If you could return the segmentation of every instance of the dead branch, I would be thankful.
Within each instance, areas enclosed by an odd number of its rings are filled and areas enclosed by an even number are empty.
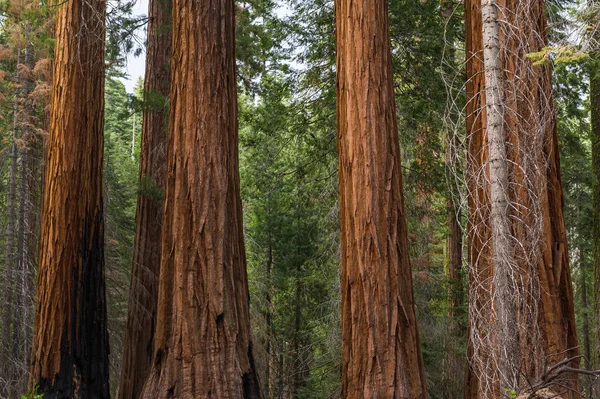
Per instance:
[[[518,397],[524,399],[548,398],[547,394],[553,394],[556,398],[556,394],[552,392],[551,387],[559,387],[571,389],[562,385],[557,379],[564,374],[579,374],[597,377],[600,377],[600,370],[587,370],[569,366],[573,361],[581,359],[583,355],[578,355],[559,362],[548,369],[545,374],[541,377],[539,382],[532,384],[528,390]]]

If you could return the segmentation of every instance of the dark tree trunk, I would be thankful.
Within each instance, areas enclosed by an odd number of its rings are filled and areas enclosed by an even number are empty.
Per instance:
[[[17,247],[17,266],[18,276],[15,286],[15,304],[12,309],[15,313],[13,333],[13,355],[24,367],[20,372],[25,376],[29,359],[24,357],[29,351],[31,325],[32,321],[28,318],[32,307],[29,299],[33,294],[29,282],[30,268],[31,264],[29,251],[28,238],[31,233],[29,229],[30,211],[30,187],[29,187],[31,171],[30,155],[33,137],[35,133],[32,129],[34,112],[29,95],[33,89],[33,81],[28,77],[24,77],[22,87],[22,102],[20,124],[22,146],[20,153],[19,209]],[[29,70],[33,70],[33,48],[30,44],[25,50],[24,64]],[[29,36],[28,27],[25,36]]]
[[[595,177],[593,185],[593,244],[593,259],[594,281],[594,308],[595,322],[593,327],[595,339],[593,364],[596,369],[600,366],[600,68],[598,68],[600,61],[595,59],[589,72],[590,78],[591,133],[592,151],[592,162],[593,172]]]
[[[21,94],[19,89],[20,77],[17,71],[15,82],[16,86],[13,108],[13,134],[11,146],[11,163],[9,175],[9,192],[7,204],[8,214],[6,244],[4,255],[4,268],[2,293],[3,305],[1,314],[2,322],[0,349],[0,370],[2,378],[6,381],[7,390],[1,393],[9,397],[15,395],[14,390],[10,387],[15,385],[15,366],[17,359],[14,358],[13,347],[13,327],[14,305],[16,293],[16,262],[17,258],[16,247],[17,204],[18,166],[18,157],[19,153],[17,145],[18,135],[18,125],[19,103]],[[17,65],[20,61],[20,50],[17,59]]]
[[[586,279],[586,274],[585,255],[583,249],[579,247],[580,276],[581,301],[581,305],[583,309],[583,321],[582,332],[584,343],[585,368],[588,370],[592,370],[591,363],[590,328],[588,309],[587,284]]]
[[[163,193],[165,182],[165,173],[167,153],[169,78],[169,66],[171,55],[171,0],[150,0],[148,14],[149,18],[144,91],[144,113],[142,125],[142,140],[140,156],[139,184],[140,188],[137,205],[135,238],[129,300],[129,310],[125,342],[125,348],[119,393],[120,399],[137,399],[142,392],[143,386],[151,366],[154,352],[153,345],[157,309],[158,287],[160,264]]]
[[[340,210],[341,217],[342,355],[342,398],[427,398],[426,384],[414,306],[411,267],[408,252],[406,224],[404,208],[399,143],[396,115],[388,25],[387,0],[335,0],[337,38],[337,97]]]
[[[50,126],[42,211],[42,222],[38,284],[32,353],[30,385],[37,385],[45,398],[109,398],[108,342],[104,274],[104,243],[102,193],[104,57],[105,14],[106,6],[104,0],[73,0],[62,4],[58,7]]]

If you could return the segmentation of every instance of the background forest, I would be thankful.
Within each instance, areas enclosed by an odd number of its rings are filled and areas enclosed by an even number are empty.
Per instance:
[[[333,0],[249,0],[236,2],[236,43],[239,119],[239,155],[254,358],[265,399],[278,398],[315,399],[341,396],[340,241],[336,136],[336,50]],[[467,212],[465,116],[465,42],[464,3],[445,0],[389,0],[389,22],[408,236],[417,316],[429,396],[433,398],[463,398],[467,353]],[[43,156],[48,135],[54,42],[54,7],[45,1],[4,0],[0,6],[0,398],[17,398],[27,390],[39,252],[40,212],[45,164]],[[582,367],[600,368],[600,320],[594,315],[600,300],[600,236],[598,182],[600,151],[592,152],[592,143],[600,143],[600,126],[593,126],[591,115],[600,108],[590,106],[590,97],[600,99],[599,73],[594,35],[597,10],[593,4],[554,0],[546,3],[551,48],[533,56],[537,62],[553,63],[553,88],[558,130],[567,233]],[[144,93],[144,83],[140,78],[133,93],[127,93],[124,82],[126,58],[143,53],[147,18],[133,14],[133,2],[109,1],[107,19],[104,134],[104,195],[106,284],[110,349],[110,386],[113,397],[118,394],[125,344],[138,193],[161,201],[164,194],[151,179],[139,178],[143,110],[150,106],[168,110],[168,101],[158,93]],[[580,376],[580,389],[586,397],[593,397],[593,377]]]

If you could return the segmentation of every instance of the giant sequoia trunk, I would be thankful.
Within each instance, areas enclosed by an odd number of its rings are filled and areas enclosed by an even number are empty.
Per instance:
[[[388,28],[387,0],[335,0],[337,36],[339,189],[340,193],[342,268],[342,398],[427,398],[426,385],[414,307],[411,268],[408,254],[399,147]]]
[[[70,0],[58,8],[49,142],[43,198],[38,287],[31,366],[31,385],[37,385],[46,398],[109,398],[108,342],[104,276],[102,188],[104,51],[104,26],[105,0]]]
[[[249,320],[249,298],[244,247],[238,164],[237,92],[236,88],[234,0],[174,0],[173,5],[173,62],[171,70],[171,93],[168,161],[162,235],[162,251],[153,364],[142,394],[143,398],[261,398],[252,356]]]
[[[526,5],[507,0],[487,5],[483,21],[481,3],[476,0],[467,0],[465,7],[467,42],[467,181],[469,193],[469,331],[468,354],[470,362],[466,387],[466,398],[495,398],[504,394],[504,388],[527,389],[529,383],[538,380],[549,366],[577,353],[572,285],[568,260],[556,127],[552,98],[551,68],[546,65],[534,66],[525,54],[540,51],[547,43],[543,0],[532,0]],[[564,392],[566,387],[577,389],[576,376],[565,376],[562,387],[555,387],[557,392]],[[490,30],[493,23],[497,24],[497,39]],[[567,391],[564,397],[577,397],[573,391]],[[512,292],[507,302],[506,290]]]
[[[162,208],[162,191],[164,190],[168,125],[167,101],[169,94],[169,65],[171,54],[171,29],[170,24],[171,0],[150,0],[148,17],[149,17],[144,90],[145,106],[143,118],[139,176],[140,191],[137,204],[136,226],[129,300],[129,310],[125,342],[125,348],[119,392],[119,399],[137,399],[140,395],[152,361],[157,304],[161,246]]]

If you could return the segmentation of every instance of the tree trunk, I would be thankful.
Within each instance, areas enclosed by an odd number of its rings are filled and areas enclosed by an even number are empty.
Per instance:
[[[464,297],[462,282],[462,246],[463,240],[460,222],[461,218],[460,204],[455,201],[455,192],[456,184],[452,183],[455,174],[459,174],[460,160],[460,140],[456,132],[447,132],[445,139],[445,162],[448,186],[446,203],[448,235],[446,244],[447,252],[448,269],[447,273],[450,283],[449,301],[450,305],[450,316],[452,320],[462,317],[461,313]],[[450,44],[447,50],[448,54],[445,59],[445,68],[444,73],[450,76],[455,73],[456,53],[453,43],[457,33],[457,28],[453,22],[454,6],[454,0],[441,0],[441,13],[447,27],[446,37]],[[457,323],[457,332],[460,337],[465,329]]]
[[[272,370],[275,359],[273,359],[272,348],[273,328],[272,324],[273,312],[272,296],[273,290],[273,275],[272,271],[273,265],[273,244],[271,228],[269,224],[268,238],[267,261],[266,269],[267,275],[266,310],[266,341],[265,345],[266,349],[265,380],[263,384],[264,388],[264,397],[267,399],[271,399],[271,390],[273,373]],[[271,211],[271,196],[269,192],[269,216]]]
[[[592,244],[593,248],[594,292],[593,294],[595,322],[594,327],[595,344],[593,350],[594,354],[593,365],[597,369],[600,365],[600,74],[599,61],[595,60],[592,67],[589,72],[590,78],[590,91],[592,159],[593,171],[595,177],[593,185],[593,202],[592,206],[593,216],[593,240]]]
[[[456,325],[455,332],[457,336],[463,336],[464,332],[464,325],[461,320],[464,315],[462,309],[464,302],[462,259],[462,229],[460,225],[461,214],[459,206],[455,202],[452,196],[452,192],[448,191],[446,203],[448,235],[446,240],[448,269],[447,273],[450,285],[449,296],[450,315],[452,322]],[[452,167],[449,157],[446,157],[448,165]],[[453,144],[447,143],[447,147]],[[447,153],[450,150],[446,149]]]
[[[492,227],[492,257],[494,265],[493,288],[496,311],[497,344],[499,348],[498,369],[501,389],[518,390],[520,357],[516,307],[514,300],[515,288],[513,278],[518,272],[512,248],[513,243],[511,234],[510,213],[508,158],[505,145],[506,135],[504,128],[505,109],[503,83],[500,54],[500,38],[497,0],[483,0],[482,5],[484,72],[486,87],[487,145],[489,150],[490,208],[490,223]]]
[[[427,398],[426,385],[414,306],[411,269],[408,253],[399,147],[389,39],[387,1],[383,0],[335,0],[337,36],[338,134],[340,209],[341,217],[342,355],[342,398]]]
[[[60,5],[57,17],[50,132],[43,199],[38,287],[32,352],[30,385],[37,385],[46,398],[109,398],[108,342],[104,274],[104,242],[102,190],[104,53],[105,15],[106,5],[104,0],[73,0]]]
[[[17,70],[15,82],[16,86],[13,108],[13,134],[11,146],[11,163],[9,175],[9,191],[7,207],[8,215],[6,246],[4,257],[3,293],[2,322],[2,332],[0,344],[1,377],[6,380],[7,392],[0,392],[8,396],[16,394],[9,388],[15,384],[14,378],[15,362],[12,345],[13,341],[13,327],[14,298],[16,293],[15,262],[17,258],[15,252],[17,212],[17,197],[18,149],[17,145],[18,135],[18,121],[20,94],[20,77]],[[20,61],[20,51],[18,51],[17,65]]]
[[[580,246],[579,251],[580,273],[581,304],[583,311],[583,319],[582,332],[584,343],[585,368],[588,370],[592,370],[591,363],[590,330],[590,326],[588,312],[587,284],[586,279],[585,255],[583,250]]]
[[[33,314],[35,302],[35,289],[34,280],[39,240],[39,185],[41,180],[40,169],[40,153],[39,136],[35,129],[40,125],[36,115],[35,105],[29,96],[35,87],[34,79],[27,79],[24,88],[28,94],[24,97],[26,102],[24,106],[27,120],[27,124],[23,131],[26,145],[26,172],[23,177],[27,179],[26,186],[26,208],[24,212],[24,230],[26,234],[24,238],[21,260],[23,295],[24,306],[22,310],[23,330],[23,360],[24,370],[28,369],[31,356],[31,341],[33,334]],[[30,45],[26,48],[25,63],[30,70],[34,69],[35,59],[34,47]],[[31,27],[27,25],[26,37],[29,41]]]
[[[173,5],[173,62],[171,70],[171,92],[168,161],[162,235],[162,248],[157,317],[153,364],[142,394],[143,398],[261,398],[252,353],[249,319],[249,297],[244,246],[238,164],[237,94],[235,66],[234,0],[188,1],[174,0]]]
[[[15,293],[15,304],[12,308],[15,312],[13,334],[13,356],[18,359],[21,367],[20,374],[26,375],[29,359],[24,357],[29,351],[30,330],[31,322],[28,317],[32,305],[28,300],[32,294],[29,284],[30,260],[28,238],[30,233],[28,224],[30,217],[30,198],[29,177],[31,173],[29,160],[33,131],[32,132],[34,110],[29,99],[29,95],[33,89],[33,81],[28,77],[23,78],[22,102],[20,124],[22,147],[20,151],[20,159],[21,167],[20,172],[18,232],[17,245],[17,264],[18,276]],[[29,44],[25,50],[24,64],[29,70],[33,70],[33,47]],[[29,37],[29,29],[27,26],[25,36]]]
[[[129,297],[129,310],[119,392],[119,399],[137,399],[140,395],[152,363],[158,292],[158,286],[160,266],[163,193],[165,182],[165,172],[167,153],[169,78],[169,66],[171,55],[171,0],[150,0],[148,14],[149,18],[144,91],[144,112],[142,124],[142,138],[139,175],[140,192],[137,203],[136,226],[131,279]]]
[[[465,0],[466,64],[466,109],[467,169],[466,173],[468,208],[468,251],[469,309],[484,309],[489,300],[493,271],[493,266],[490,248],[487,243],[491,238],[491,228],[487,222],[489,189],[486,173],[481,173],[488,157],[487,139],[484,127],[483,109],[485,108],[483,57],[481,53],[483,49],[482,35],[481,6],[480,0]],[[469,360],[465,383],[465,399],[480,398],[482,387],[478,377],[481,373],[479,366],[472,359],[485,357],[485,352],[481,347],[473,345],[477,332],[495,323],[490,312],[482,312],[476,318],[469,315],[467,335],[467,356]],[[489,396],[495,397],[496,393]]]
[[[470,362],[466,387],[466,398],[497,398],[504,394],[504,388],[525,389],[529,381],[537,381],[549,366],[577,353],[577,340],[574,317],[574,306],[567,247],[556,127],[552,98],[551,70],[549,66],[534,66],[526,55],[540,50],[547,45],[544,6],[541,0],[534,0],[526,7],[519,7],[511,0],[500,0],[495,4],[486,4],[483,22],[481,4],[477,1],[468,0],[466,4],[467,60],[467,133],[468,143],[467,176],[469,196],[469,283],[470,289],[468,354]],[[573,389],[565,397],[576,397],[577,377],[569,376],[563,384]],[[498,38],[495,42],[492,23],[497,20]],[[514,301],[505,302],[503,291],[509,292]],[[504,337],[515,337],[507,342]]]

